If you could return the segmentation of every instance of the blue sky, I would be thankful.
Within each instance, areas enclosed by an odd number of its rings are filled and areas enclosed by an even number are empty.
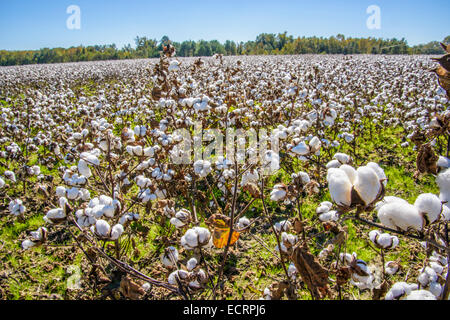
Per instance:
[[[341,33],[347,36],[359,37],[404,38],[412,45],[442,39],[450,34],[450,0],[431,0],[427,1],[409,0],[355,0],[337,1],[323,0],[319,1],[287,0],[270,1],[264,0],[176,0],[168,1],[136,0],[0,0],[0,49],[17,50],[114,43],[119,47],[129,43],[134,46],[134,39],[137,35],[157,39],[165,35],[175,41],[204,39],[209,40],[216,39],[222,42],[228,39],[238,41],[254,40],[259,33],[276,33],[286,31],[293,36],[329,36]],[[381,10],[381,30],[369,30],[366,25],[366,21],[369,16],[365,11],[369,5],[378,5]],[[78,5],[81,10],[81,30],[70,30],[65,26],[69,15],[65,11],[69,5]]]

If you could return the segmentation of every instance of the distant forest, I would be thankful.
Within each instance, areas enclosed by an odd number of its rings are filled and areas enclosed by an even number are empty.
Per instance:
[[[265,33],[258,35],[255,41],[241,42],[236,42],[228,40],[222,43],[216,40],[207,41],[203,40],[193,41],[173,42],[166,36],[159,40],[136,36],[134,48],[129,44],[120,49],[114,44],[108,45],[82,46],[67,48],[45,48],[38,50],[14,51],[0,50],[0,66],[52,63],[107,60],[147,58],[159,57],[164,45],[170,42],[175,48],[179,57],[205,56],[211,56],[215,54],[232,55],[281,55],[304,54],[441,54],[443,51],[437,40],[426,44],[409,46],[405,39],[353,38],[347,38],[341,34],[329,38],[317,37],[294,37],[285,33],[271,34]],[[450,43],[450,35],[443,39],[443,43]]]

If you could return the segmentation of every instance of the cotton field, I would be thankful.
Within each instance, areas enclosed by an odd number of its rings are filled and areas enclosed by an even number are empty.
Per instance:
[[[171,51],[157,59],[38,65],[0,68],[0,274],[0,299],[131,299],[135,300],[200,299],[385,300],[448,299],[450,287],[448,271],[450,205],[449,114],[448,72],[429,56],[327,55],[178,58]]]

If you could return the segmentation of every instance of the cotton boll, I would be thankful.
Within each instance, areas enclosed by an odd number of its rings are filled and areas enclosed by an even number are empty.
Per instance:
[[[205,228],[201,227],[196,227],[193,229],[197,232],[198,236],[198,241],[201,246],[206,245],[211,237],[211,234],[209,230]]]
[[[444,265],[443,267],[440,263],[433,261],[432,260],[429,264],[432,269],[437,273],[435,274],[442,274],[444,270]]]
[[[430,193],[426,193],[428,194],[422,194],[418,196],[414,204],[414,205],[418,210],[421,214],[422,213],[426,214],[430,223],[434,222],[438,219],[441,212],[442,204],[441,200],[435,195]]]
[[[276,185],[275,185],[273,190],[271,191],[270,195],[270,199],[273,201],[278,201],[283,200],[286,196],[287,195],[286,186],[283,184],[278,184]]]
[[[352,185],[347,175],[343,170],[337,169],[329,169],[327,177],[328,184],[331,197],[335,203],[339,205],[350,206],[351,204],[351,197]]]
[[[112,240],[116,240],[121,236],[124,231],[124,228],[122,224],[117,224],[112,228],[111,233],[110,239]]]
[[[319,220],[323,222],[333,221],[337,221],[339,220],[339,216],[337,212],[338,211],[333,210],[331,211],[330,211],[323,213],[319,215]]]
[[[324,206],[328,207],[329,211],[332,207],[333,205],[333,203],[328,201],[323,201],[325,202],[321,202],[320,205],[320,206]]]
[[[378,176],[374,170],[366,166],[357,168],[357,176],[356,180],[354,184],[354,188],[355,190],[366,205],[369,205],[376,199],[380,192],[381,188],[380,180]]]
[[[186,264],[186,269],[187,267],[188,271],[192,271],[196,267],[198,263],[196,258],[192,258],[188,260]]]
[[[322,144],[319,138],[315,136],[315,137],[312,138],[309,143],[309,146],[312,153],[316,153],[320,148]]]
[[[181,242],[184,247],[183,243],[185,243],[187,245],[187,249],[191,249],[197,247],[198,245],[198,236],[197,231],[196,233],[194,229],[190,229],[186,231],[185,235],[181,238]]]
[[[320,214],[328,212],[330,209],[329,207],[324,205],[320,205],[320,206],[316,208],[316,213],[320,215]]]
[[[79,189],[75,187],[72,188],[67,190],[66,193],[68,199],[70,200],[74,200],[78,198],[79,194]]]
[[[376,243],[377,236],[378,237],[381,233],[377,230],[372,230],[369,234],[369,239],[374,243]]]
[[[64,197],[66,194],[66,188],[63,186],[58,186],[56,189],[56,195],[59,197]]]
[[[175,267],[179,257],[178,251],[175,247],[171,246],[167,248],[166,248],[165,252],[161,255],[161,261],[165,267],[169,267],[170,268]]]
[[[425,267],[422,271],[418,278],[419,283],[424,287],[427,287],[430,283],[435,282],[437,281],[438,277],[436,272],[435,271],[435,270],[430,267]]]
[[[292,225],[288,220],[284,220],[279,222],[278,222],[274,224],[274,228],[277,233],[279,233],[283,231],[288,231],[292,226]]]
[[[288,268],[288,275],[291,279],[295,280],[296,278],[296,274],[297,276],[298,271],[295,266],[294,263],[291,263]]]
[[[411,293],[403,300],[437,300],[435,296],[429,291],[425,290],[413,290],[415,291],[411,291]]]
[[[442,292],[442,285],[436,282],[431,282],[428,288],[428,290],[437,298],[439,298],[441,296]]]
[[[382,206],[378,211],[378,217],[381,223],[386,227],[394,229],[398,228],[404,231],[408,231],[410,229],[421,231],[423,227],[424,221],[417,208],[410,204],[399,201],[393,201],[395,202],[388,203]]]
[[[238,229],[243,229],[247,228],[250,224],[250,220],[248,218],[244,217],[243,217],[239,219],[237,226]]]
[[[436,179],[436,183],[438,184],[441,194],[443,194],[448,195],[450,192],[450,168],[447,168],[447,169],[439,174],[438,175]],[[441,196],[441,200],[443,200],[442,198]]]
[[[11,200],[8,207],[11,214],[17,216],[22,214],[26,211],[26,207],[23,205],[21,199]]]
[[[86,161],[82,159],[80,159],[77,166],[79,173],[87,178],[90,178],[92,175],[91,171]]]
[[[26,240],[22,242],[22,248],[25,250],[27,250],[36,245],[33,241],[29,240]]]
[[[402,296],[410,294],[413,290],[417,290],[418,286],[417,284],[409,284],[405,282],[396,282],[391,288],[388,292],[385,297],[385,300],[396,300],[402,297]]]
[[[109,235],[110,229],[110,225],[104,220],[97,220],[96,224],[95,225],[95,229],[96,233],[102,237],[108,237]]]
[[[447,158],[442,156],[439,156],[439,158],[437,162],[437,166],[441,168],[446,169],[450,167],[450,159]]]
[[[8,170],[4,172],[4,176],[8,179],[14,183],[16,182],[16,177],[14,172],[9,170]]]
[[[304,156],[309,154],[310,153],[310,149],[308,145],[303,141],[304,142],[302,142],[290,150],[294,153],[298,155]]]
[[[328,169],[333,168],[340,168],[341,164],[338,160],[332,160],[326,164],[326,168]]]
[[[52,209],[47,212],[46,217],[50,220],[55,220],[62,219],[66,217],[66,214],[63,209],[59,208],[55,208],[57,209]]]
[[[171,273],[168,278],[168,283],[175,286],[178,286],[178,281],[181,281],[188,278],[189,274],[187,271],[183,270],[178,270]]]
[[[0,189],[4,187],[5,185],[6,184],[4,180],[0,177]]]
[[[385,265],[385,272],[390,275],[393,275],[397,273],[399,269],[399,266],[397,262],[391,261],[387,261]]]
[[[342,153],[336,153],[333,158],[340,162],[342,164],[348,164],[350,162],[351,158],[349,155]]]

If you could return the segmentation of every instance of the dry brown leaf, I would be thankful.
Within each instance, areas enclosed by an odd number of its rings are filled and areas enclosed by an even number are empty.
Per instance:
[[[276,282],[272,283],[269,287],[270,293],[271,291],[271,296],[272,300],[281,300],[283,297],[285,293],[285,290],[288,289],[289,285],[286,281],[282,281],[284,282]]]
[[[247,183],[243,188],[243,190],[249,192],[251,196],[255,198],[259,198],[261,197],[261,193],[259,188],[256,184],[252,183]]]
[[[438,157],[435,153],[432,147],[428,144],[425,144],[420,147],[417,158],[416,162],[417,168],[420,173],[429,173],[436,174],[437,172],[437,162],[439,158]]]
[[[330,293],[328,284],[328,280],[329,272],[319,263],[317,258],[309,252],[308,246],[298,246],[294,251],[291,257],[303,281],[305,282],[312,294],[315,299],[323,299]]]
[[[138,300],[142,298],[145,294],[146,292],[142,287],[142,286],[133,281],[129,276],[125,276],[127,277],[123,277],[120,283],[120,292],[127,298],[133,300]]]

